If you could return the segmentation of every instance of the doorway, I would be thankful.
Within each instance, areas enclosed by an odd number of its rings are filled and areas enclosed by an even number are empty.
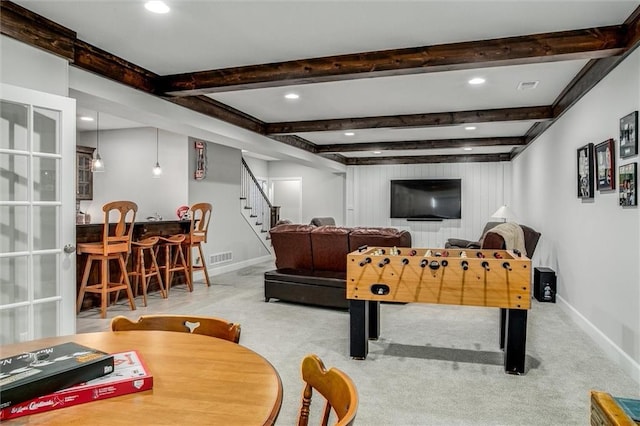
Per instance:
[[[271,178],[269,194],[274,206],[280,206],[280,219],[286,219],[290,220],[294,223],[302,223],[302,178],[298,177],[296,178]]]

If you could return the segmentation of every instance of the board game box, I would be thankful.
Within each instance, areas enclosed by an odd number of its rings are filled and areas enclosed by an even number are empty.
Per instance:
[[[0,410],[0,420],[6,420],[32,414],[39,413],[89,402],[152,389],[153,385],[153,378],[137,351],[130,351],[113,354],[115,367],[113,372],[105,376],[44,396],[40,397]]]
[[[7,407],[97,378],[113,372],[114,368],[114,361],[113,356],[104,352],[71,342],[44,348],[27,353],[18,354],[11,357],[0,359],[0,409]]]

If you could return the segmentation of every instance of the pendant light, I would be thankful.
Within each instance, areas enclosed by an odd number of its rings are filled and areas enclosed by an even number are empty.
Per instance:
[[[153,176],[154,178],[158,178],[161,176],[162,172],[161,166],[160,166],[158,158],[159,154],[159,130],[160,129],[156,128],[156,163],[152,170]]]
[[[96,149],[94,157],[91,164],[91,171],[95,173],[96,172],[104,172],[104,163],[100,155],[99,148],[99,112],[97,112],[97,118],[96,123],[97,121],[96,140]]]

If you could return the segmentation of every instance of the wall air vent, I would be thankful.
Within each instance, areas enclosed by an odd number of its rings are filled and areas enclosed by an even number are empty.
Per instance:
[[[210,264],[213,264],[211,265],[227,262],[232,260],[232,252],[230,251],[228,252],[223,252],[215,254],[210,255]]]
[[[517,87],[518,90],[532,90],[536,88],[539,83],[539,81],[529,81],[525,82],[520,82]]]

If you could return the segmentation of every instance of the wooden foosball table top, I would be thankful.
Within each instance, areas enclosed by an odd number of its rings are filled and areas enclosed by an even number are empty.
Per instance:
[[[493,307],[517,309],[530,309],[531,301],[531,260],[516,251],[508,250],[447,249],[429,248],[364,247],[347,255],[347,281],[346,285],[347,299],[406,302],[413,302]]]

